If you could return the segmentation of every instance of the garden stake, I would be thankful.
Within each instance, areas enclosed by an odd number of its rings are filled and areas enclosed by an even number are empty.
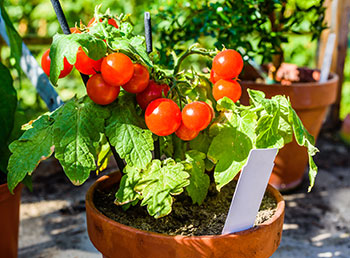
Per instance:
[[[55,11],[56,15],[61,27],[62,31],[67,35],[71,34],[71,32],[64,14],[61,6],[59,0],[51,0],[51,2]],[[114,157],[117,163],[118,167],[122,173],[125,166],[125,165],[123,161],[116,151],[114,146],[112,146],[108,138],[106,137],[109,144]],[[80,73],[81,76],[85,86],[89,78],[87,75]]]
[[[145,12],[144,15],[144,22],[145,32],[146,50],[149,55],[151,53],[153,48],[152,43],[152,32],[151,21],[151,17],[149,12]],[[154,143],[154,155],[156,159],[160,159],[160,148],[159,137]]]

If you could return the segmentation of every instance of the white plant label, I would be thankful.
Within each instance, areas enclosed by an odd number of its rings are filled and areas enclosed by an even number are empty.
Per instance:
[[[246,164],[243,168],[241,172],[229,210],[223,230],[221,234],[227,234],[237,232],[248,229],[254,226],[255,220],[262,200],[274,165],[274,160],[278,151],[277,147],[272,149],[257,149],[251,150]]]
[[[328,78],[330,71],[332,61],[332,57],[335,43],[336,38],[336,34],[334,33],[330,33],[328,37],[328,38],[325,51],[324,58],[321,70],[320,78],[319,82],[322,83],[326,82],[328,79]]]

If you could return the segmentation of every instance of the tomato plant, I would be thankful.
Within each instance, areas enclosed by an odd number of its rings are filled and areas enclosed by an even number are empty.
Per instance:
[[[129,57],[122,53],[112,53],[103,59],[101,67],[101,73],[104,80],[108,83],[113,86],[121,86],[127,83],[132,77],[134,73],[134,67],[132,62]]]
[[[178,129],[181,124],[181,112],[179,108],[175,102],[169,99],[160,98],[151,102],[147,107],[145,114],[145,121],[148,128],[155,134],[159,136],[165,136],[169,135],[173,133]]]
[[[115,19],[111,18],[109,19],[108,20],[108,24],[113,26],[118,29],[119,27]],[[88,23],[87,27],[91,27],[94,23],[95,22],[95,18],[93,17]],[[98,20],[101,22],[104,20],[102,18]]]
[[[50,70],[51,60],[49,56],[50,50],[49,48],[47,51],[45,51],[41,59],[41,64],[42,68],[47,76],[50,76]],[[73,67],[73,65],[69,64],[66,58],[64,58],[63,63],[64,63],[64,67],[62,71],[60,72],[59,77],[60,78],[62,78],[68,75],[72,71]]]
[[[237,101],[242,93],[239,83],[235,80],[241,69],[242,63],[238,52],[231,50],[218,51],[201,48],[196,44],[180,53],[174,52],[171,67],[162,65],[157,55],[147,55],[144,36],[134,34],[128,15],[111,16],[108,12],[100,14],[97,8],[94,16],[106,19],[115,19],[120,28],[116,29],[104,20],[89,27],[81,25],[80,32],[68,35],[55,34],[51,48],[51,54],[50,79],[53,84],[57,84],[60,71],[64,69],[64,62],[75,63],[79,70],[91,68],[91,60],[102,60],[100,73],[95,69],[86,86],[87,96],[73,98],[51,113],[47,113],[24,127],[26,130],[21,138],[10,145],[11,155],[8,164],[8,184],[11,192],[28,173],[34,170],[40,161],[52,155],[52,147],[55,146],[55,156],[61,164],[67,176],[74,184],[79,185],[86,181],[92,171],[100,169],[112,153],[122,171],[122,179],[115,197],[115,203],[126,209],[138,203],[146,207],[150,215],[158,218],[169,214],[175,197],[185,191],[195,204],[200,204],[206,199],[211,179],[218,190],[233,180],[245,164],[251,150],[255,148],[281,148],[293,139],[293,133],[301,146],[307,147],[310,160],[310,184],[312,188],[317,169],[311,157],[318,151],[313,144],[313,139],[302,125],[300,120],[285,97],[279,95],[267,100],[264,94],[258,91],[248,90],[251,106],[243,106]],[[210,75],[202,70],[185,66],[190,55],[198,55],[213,61],[212,80],[215,84],[210,84]],[[205,170],[213,171],[213,176],[209,178]],[[120,87],[125,88],[120,93]]]
[[[88,57],[85,53],[81,47],[80,47],[77,53],[75,68],[80,72],[87,75],[92,75],[96,73],[101,71],[102,58],[98,60],[94,60]]]
[[[122,86],[125,91],[132,93],[139,93],[145,90],[149,83],[149,73],[146,67],[140,64],[134,64],[134,73],[132,78],[127,83]]]
[[[214,84],[213,91],[213,95],[216,101],[224,97],[228,97],[229,98],[234,102],[236,102],[241,96],[242,92],[241,87],[237,81],[235,80],[226,80],[220,79],[219,81]]]
[[[103,105],[107,105],[115,101],[118,96],[120,91],[120,87],[115,87],[110,85],[104,81],[101,75],[102,74],[96,74],[89,78],[89,79],[86,86],[87,93],[91,100],[95,102],[97,104]]]
[[[152,101],[158,98],[160,98],[164,95],[165,96],[167,95],[169,90],[169,86],[165,84],[159,84],[152,80],[151,80],[145,90],[140,93],[136,94],[137,103],[138,103],[140,107],[144,110],[146,110],[148,104]]]

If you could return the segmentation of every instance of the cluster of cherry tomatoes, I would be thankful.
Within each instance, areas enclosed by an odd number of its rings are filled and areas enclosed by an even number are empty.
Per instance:
[[[188,141],[194,139],[200,131],[206,129],[213,119],[215,114],[212,106],[202,101],[197,101],[189,103],[181,111],[178,105],[171,99],[165,98],[170,90],[169,86],[165,84],[160,84],[150,79],[150,75],[148,69],[141,64],[132,62],[128,56],[122,53],[112,53],[98,60],[94,60],[88,57],[80,46],[77,53],[75,67],[79,72],[90,76],[86,86],[87,93],[91,100],[100,105],[107,105],[115,101],[119,94],[121,86],[127,92],[136,94],[136,99],[138,104],[145,112],[145,121],[148,128],[155,134],[159,136],[165,136],[175,133],[181,140]],[[210,77],[210,81],[214,84],[212,93],[216,101],[226,96],[235,102],[241,97],[241,88],[236,79],[243,67],[243,60],[239,53],[233,50],[228,49],[221,52],[214,57]],[[49,76],[50,72],[50,63],[49,50],[47,50],[42,57],[42,67],[45,73]],[[72,70],[73,66],[64,57],[64,67],[58,78],[66,77]],[[108,24],[117,28],[119,27],[114,19],[109,19]],[[71,28],[71,33],[81,33],[78,28]],[[89,21],[87,28],[91,26],[96,22],[94,18]]]
[[[221,52],[214,57],[210,76],[210,80],[214,85],[212,91],[212,93],[216,101],[217,101],[225,96],[229,98],[235,102],[240,99],[242,91],[240,86],[236,79],[238,75],[239,75],[243,68],[243,60],[240,54],[236,50],[228,49]]]

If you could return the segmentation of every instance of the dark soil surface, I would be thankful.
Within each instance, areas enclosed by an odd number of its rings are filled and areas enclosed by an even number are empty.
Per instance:
[[[218,193],[215,189],[215,185],[211,185],[208,193],[208,197],[202,205],[193,205],[191,199],[184,194],[177,196],[173,205],[173,209],[171,213],[163,218],[155,219],[147,214],[146,208],[139,205],[130,208],[124,212],[121,207],[114,204],[115,197],[115,193],[117,189],[117,185],[111,190],[106,192],[98,190],[94,197],[94,201],[97,208],[108,217],[120,223],[139,229],[171,235],[197,236],[204,235],[219,235],[223,229],[235,188],[236,182],[231,182]],[[276,211],[276,201],[270,193],[266,193],[264,197],[257,217],[255,223],[257,225],[262,223],[269,219]]]

